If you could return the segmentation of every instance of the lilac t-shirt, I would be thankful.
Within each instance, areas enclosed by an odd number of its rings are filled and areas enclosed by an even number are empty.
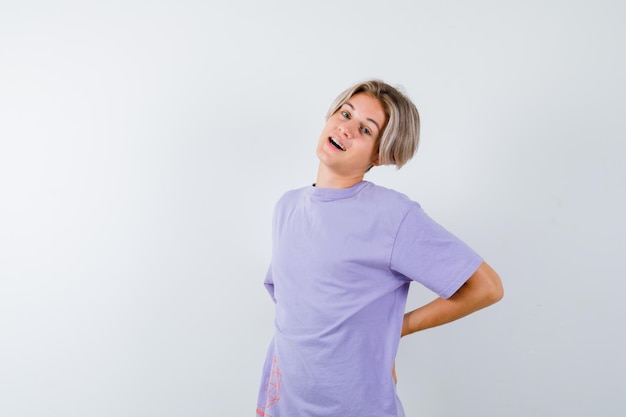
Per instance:
[[[404,416],[391,373],[398,346],[409,283],[415,280],[445,298],[451,296],[481,264],[482,259],[470,248],[427,216],[419,205],[400,193],[364,181],[346,189],[324,189],[311,186],[287,192],[276,205],[273,222],[273,253],[265,284],[276,305],[275,333],[267,354],[257,405],[257,417],[399,417]]]

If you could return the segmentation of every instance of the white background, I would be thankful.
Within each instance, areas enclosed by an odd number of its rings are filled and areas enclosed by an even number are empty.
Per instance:
[[[262,362],[272,332],[273,306],[261,283],[270,257],[270,223],[273,204],[284,191],[314,182],[317,166],[314,150],[327,108],[337,94],[355,82],[374,76],[403,87],[419,108],[423,122],[421,147],[416,158],[400,171],[387,167],[374,169],[366,178],[417,199],[429,214],[476,249],[501,275],[507,292],[502,302],[462,321],[403,339],[397,361],[398,389],[408,416],[566,416],[621,415],[626,408],[626,350],[624,289],[626,74],[626,7],[622,1],[314,1],[121,1],[1,1],[0,6],[0,416],[70,416],[254,416]],[[406,308],[414,308],[433,297],[416,285]]]

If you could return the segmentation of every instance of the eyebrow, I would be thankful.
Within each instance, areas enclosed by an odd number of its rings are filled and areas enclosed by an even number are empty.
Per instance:
[[[380,133],[381,129],[378,123],[374,120],[370,118],[367,118],[367,120],[373,123],[377,128]],[[349,102],[347,102],[343,103],[349,106],[354,110],[355,110],[355,107]]]

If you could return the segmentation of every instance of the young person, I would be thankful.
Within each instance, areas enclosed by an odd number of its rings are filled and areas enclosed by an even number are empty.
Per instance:
[[[402,194],[364,180],[364,174],[374,166],[391,164],[401,168],[417,151],[419,135],[419,115],[413,103],[395,88],[376,79],[355,85],[343,92],[331,106],[317,146],[319,165],[316,182],[310,186],[286,192],[276,204],[273,221],[273,248],[271,264],[264,282],[276,306],[275,333],[267,354],[255,415],[267,417],[400,417],[405,415],[396,393],[394,361],[401,336],[450,322],[494,303],[502,297],[503,291],[499,276],[478,254],[426,215],[419,205]],[[413,280],[420,283],[440,296],[428,304],[404,314],[409,285]]]

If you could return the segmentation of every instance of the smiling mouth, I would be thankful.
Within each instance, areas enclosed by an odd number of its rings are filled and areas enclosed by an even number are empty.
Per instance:
[[[346,151],[345,147],[340,143],[332,137],[331,138],[330,136],[329,141],[333,146],[342,151]]]

